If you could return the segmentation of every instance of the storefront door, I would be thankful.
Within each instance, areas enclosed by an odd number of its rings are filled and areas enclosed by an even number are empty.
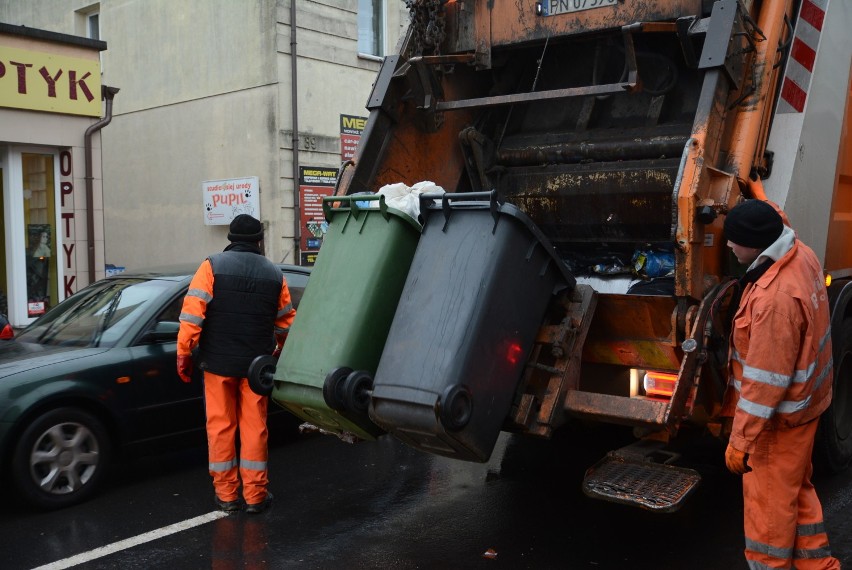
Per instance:
[[[6,281],[8,288],[6,292],[9,318],[14,326],[24,326],[61,301],[59,284],[62,280],[58,234],[60,210],[58,196],[58,153],[51,149],[20,148],[10,150],[7,156],[8,174],[2,178],[7,182],[3,189],[4,248]]]
[[[0,314],[8,316],[7,291],[9,290],[7,280],[6,257],[6,244],[5,231],[0,231]],[[4,175],[3,168],[0,166],[0,220],[4,220],[5,226],[5,194],[3,190],[4,184]],[[3,153],[0,151],[0,158],[2,158]],[[5,164],[5,161],[1,163],[0,164]]]

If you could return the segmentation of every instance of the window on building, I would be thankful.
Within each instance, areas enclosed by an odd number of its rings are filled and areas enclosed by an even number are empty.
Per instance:
[[[358,53],[376,56],[385,56],[385,12],[386,0],[358,0]]]
[[[85,6],[74,11],[74,20],[75,34],[84,37],[95,40],[101,40],[99,19],[100,7],[100,2]]]
[[[100,39],[99,26],[99,12],[88,14],[87,19],[87,37],[91,39],[98,40]]]

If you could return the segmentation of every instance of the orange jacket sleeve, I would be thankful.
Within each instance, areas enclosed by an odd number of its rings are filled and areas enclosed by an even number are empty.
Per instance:
[[[297,312],[292,304],[291,297],[287,283],[286,278],[282,278],[282,286],[278,303],[278,310],[275,321],[275,334],[278,339],[287,335]]]
[[[764,201],[771,205],[781,217],[785,226],[792,227],[786,214],[780,207],[780,206],[767,198],[762,181],[759,177],[755,180],[748,178],[746,182],[749,191],[753,198]]]
[[[182,310],[179,318],[180,322],[180,328],[178,336],[177,355],[189,355],[198,343],[206,314],[207,305],[213,298],[213,287],[214,277],[210,261],[206,259],[195,273],[183,302]]]
[[[733,447],[747,453],[753,452],[754,441],[776,414],[781,403],[787,395],[794,378],[802,340],[799,323],[791,321],[790,316],[795,310],[780,310],[766,305],[756,308],[747,325],[747,332],[738,330],[734,334],[747,334],[747,355],[737,354],[739,362],[740,397],[734,417],[730,442]],[[778,295],[774,300],[776,304],[784,296]]]

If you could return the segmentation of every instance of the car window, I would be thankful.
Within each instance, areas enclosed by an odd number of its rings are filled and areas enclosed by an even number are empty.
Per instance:
[[[302,297],[302,295],[307,284],[309,276],[305,274],[297,273],[290,273],[285,271],[284,276],[287,282],[291,297],[291,301],[294,307],[297,308]]]
[[[179,322],[179,319],[182,308],[185,292],[173,300],[156,318],[156,322]]]
[[[179,320],[184,298],[186,290],[177,297],[172,300],[153,320],[138,341],[138,345],[169,343],[177,341],[179,326]]]
[[[171,284],[164,281],[126,278],[102,280],[78,292],[35,321],[18,336],[18,341],[61,346],[113,346],[136,321],[140,313],[160,296],[164,290],[170,288]]]

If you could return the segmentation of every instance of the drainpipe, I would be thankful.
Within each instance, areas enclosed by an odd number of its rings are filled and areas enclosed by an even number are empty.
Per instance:
[[[291,60],[291,84],[292,128],[292,148],[294,208],[294,265],[301,265],[300,250],[300,237],[301,232],[300,221],[299,178],[299,159],[298,150],[299,136],[297,82],[297,48],[296,33],[297,29],[296,16],[296,0],[290,0],[290,38]]]
[[[106,110],[104,118],[88,127],[84,136],[85,160],[85,178],[87,209],[87,233],[89,277],[89,283],[93,283],[96,278],[95,265],[96,261],[95,250],[95,225],[93,196],[92,135],[110,123],[112,118],[113,97],[119,92],[119,88],[102,85],[102,97],[106,102]]]

